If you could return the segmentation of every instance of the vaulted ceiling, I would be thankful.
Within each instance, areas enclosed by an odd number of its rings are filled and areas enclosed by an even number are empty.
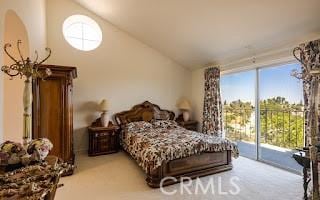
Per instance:
[[[226,63],[252,56],[292,46],[309,39],[320,35],[320,0],[94,0],[73,0],[80,4],[146,44],[154,48],[184,66],[193,69],[198,68],[208,63]]]

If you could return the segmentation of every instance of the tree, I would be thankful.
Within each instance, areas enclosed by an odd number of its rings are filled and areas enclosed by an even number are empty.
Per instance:
[[[297,104],[293,103],[291,104],[283,97],[275,97],[260,101],[260,120],[261,142],[283,147],[290,148],[302,147],[304,139],[303,127],[304,125],[304,114],[302,101]],[[224,118],[225,130],[229,138],[233,140],[238,140],[255,141],[255,128],[253,120],[254,112],[254,108],[250,102],[242,102],[240,99],[227,104],[227,102],[224,103]]]
[[[303,125],[304,127],[303,108],[303,104],[290,104],[285,98],[281,97],[276,97],[269,99],[260,102],[260,120],[261,140],[262,142],[278,146],[289,148],[293,148],[300,147],[304,146],[303,142],[304,140]]]
[[[250,137],[255,134],[253,134],[251,129],[252,128],[247,126],[247,125],[250,121],[254,108],[251,104],[250,102],[242,102],[241,100],[237,100],[230,103],[231,104],[224,105],[224,111],[225,129],[227,133],[230,138],[235,140],[237,137],[241,139],[251,138]]]

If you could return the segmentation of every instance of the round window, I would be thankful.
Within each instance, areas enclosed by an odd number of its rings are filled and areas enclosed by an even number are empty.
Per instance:
[[[73,47],[80,50],[84,51],[88,51],[96,49],[101,43],[102,41],[102,32],[99,26],[95,21],[88,17],[83,15],[72,15],[65,20],[63,24],[63,33],[64,37],[69,44]]]

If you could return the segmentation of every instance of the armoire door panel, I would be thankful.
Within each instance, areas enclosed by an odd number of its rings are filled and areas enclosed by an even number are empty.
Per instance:
[[[73,81],[77,76],[76,67],[69,67],[50,65],[43,65],[38,68],[43,71],[47,68],[51,68],[52,74],[44,80],[38,78],[33,81],[33,138],[47,137],[53,144],[53,149],[50,154],[52,155],[58,156],[66,162],[72,163],[74,162],[73,141],[73,112],[72,93]]]
[[[63,137],[64,131],[62,125],[63,111],[62,106],[63,108],[63,101],[62,96],[63,98],[62,92],[63,94],[62,81],[64,80],[58,79],[48,79],[50,80],[41,81],[41,84],[39,86],[40,108],[40,125],[41,123],[40,130],[42,136],[48,138],[53,144],[53,148],[51,152],[52,155],[62,155],[63,146]],[[59,132],[62,134],[57,134]]]

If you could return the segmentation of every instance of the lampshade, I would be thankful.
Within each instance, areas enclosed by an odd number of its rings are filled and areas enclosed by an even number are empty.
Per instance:
[[[191,108],[191,106],[188,100],[184,99],[180,101],[177,106],[180,110],[190,110]]]
[[[108,101],[105,99],[103,99],[100,104],[100,110],[104,112],[107,111],[108,111]]]

